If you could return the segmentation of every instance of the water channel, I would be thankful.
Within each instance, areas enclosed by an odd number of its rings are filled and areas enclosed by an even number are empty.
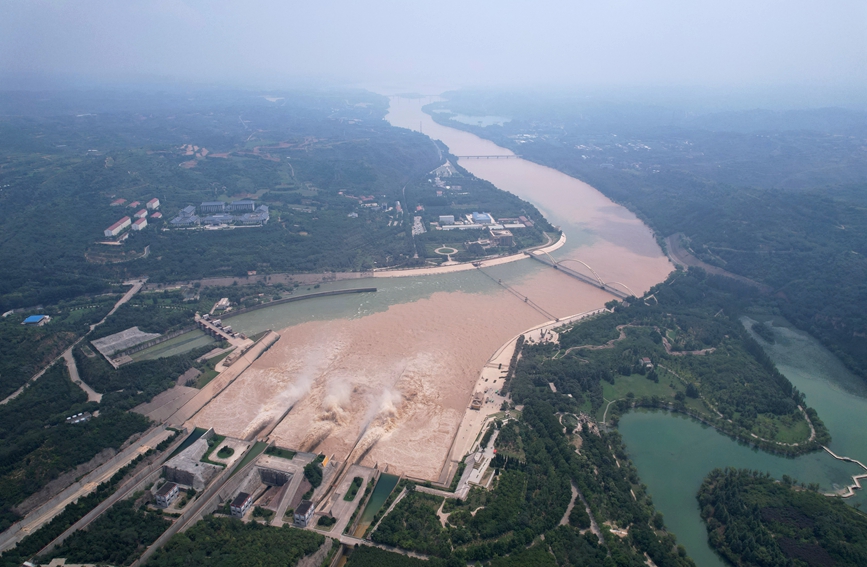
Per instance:
[[[716,467],[735,466],[768,471],[777,478],[786,473],[805,483],[817,482],[827,492],[850,483],[850,476],[858,472],[857,466],[836,461],[823,452],[790,459],[769,455],[744,446],[695,421],[663,412],[632,412],[622,417],[619,427],[629,452],[665,521],[700,567],[723,565],[708,546],[694,495],[706,473]],[[561,226],[568,238],[567,245],[553,253],[558,259],[573,258],[589,263],[605,281],[620,281],[639,293],[665,278],[671,267],[649,230],[636,217],[585,184],[553,170],[519,159],[501,160],[461,160],[460,164],[475,174],[534,203],[553,224]],[[357,320],[389,311],[395,306],[419,303],[442,292],[494,297],[501,302],[516,301],[497,285],[496,278],[518,287],[552,313],[562,316],[601,306],[610,296],[528,259],[487,269],[493,279],[473,271],[420,277],[382,278],[323,283],[320,290],[375,286],[380,290],[374,294],[349,295],[287,304],[244,314],[232,319],[233,328],[250,334],[266,329],[301,327],[315,321]],[[867,459],[867,439],[863,434],[867,417],[867,388],[809,336],[782,325],[775,327],[776,343],[765,347],[782,372],[801,390],[829,428],[833,439],[830,448],[839,454],[862,460]],[[426,100],[393,98],[387,119],[394,125],[417,130],[444,142],[454,155],[500,155],[512,152],[468,133],[436,124],[420,110]],[[454,330],[444,326],[436,332],[448,333]],[[465,323],[456,317],[452,327]],[[864,501],[863,493],[851,500]],[[391,458],[384,452],[379,458]]]

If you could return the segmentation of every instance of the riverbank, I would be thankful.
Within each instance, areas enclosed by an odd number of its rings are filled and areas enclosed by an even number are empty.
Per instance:
[[[563,247],[566,243],[566,237],[565,232],[561,232],[560,238],[552,244],[541,247],[530,248],[524,251],[506,256],[472,262],[464,262],[441,266],[416,268],[375,270],[372,275],[379,278],[390,277],[407,277],[437,275],[458,272],[507,264],[530,258],[530,254],[537,251],[546,253],[550,253]]]

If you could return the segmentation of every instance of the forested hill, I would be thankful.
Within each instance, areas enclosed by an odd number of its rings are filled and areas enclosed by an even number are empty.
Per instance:
[[[711,546],[737,567],[831,567],[859,567],[867,564],[867,516],[843,503],[841,499],[832,499],[797,485],[788,476],[778,481],[756,471],[729,469],[723,470],[718,469],[711,472],[702,484],[698,497],[702,517],[706,522]]]
[[[146,274],[155,282],[217,275],[244,276],[249,272],[352,270],[399,263],[412,258],[410,220],[389,214],[407,182],[424,175],[442,163],[439,149],[426,136],[390,126],[382,119],[388,106],[386,98],[362,91],[285,92],[268,98],[252,92],[134,93],[0,93],[0,309],[53,303],[75,295],[104,291],[108,282]],[[209,201],[245,200],[270,207],[270,222],[261,227],[216,231],[164,230],[183,207]],[[105,229],[126,215],[131,217],[153,198],[160,199],[162,219],[147,216],[148,226],[117,245],[101,243]],[[110,206],[120,198],[127,202]]]
[[[437,122],[465,129],[515,151],[527,159],[547,165],[584,180],[637,213],[662,237],[683,232],[695,256],[706,262],[773,287],[773,310],[816,337],[854,371],[867,379],[867,182],[867,113],[837,109],[778,112],[764,111],[732,112],[698,115],[679,110],[637,105],[607,105],[576,98],[495,97],[476,93],[452,93],[447,101],[427,107]],[[473,116],[494,115],[512,119],[502,124],[483,127],[474,124]]]

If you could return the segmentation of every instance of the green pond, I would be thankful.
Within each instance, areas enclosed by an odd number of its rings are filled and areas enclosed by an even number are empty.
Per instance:
[[[355,532],[353,533],[354,537],[362,537],[369,526],[377,512],[381,509],[384,503],[392,491],[399,481],[399,476],[387,474],[381,474],[376,484],[369,500],[360,518]]]
[[[618,427],[630,455],[658,510],[663,513],[668,528],[675,533],[699,567],[713,567],[726,565],[708,546],[705,527],[700,517],[696,495],[703,479],[711,469],[728,466],[766,471],[776,478],[786,474],[806,483],[818,483],[826,493],[851,484],[851,476],[863,472],[857,465],[837,461],[823,451],[795,458],[788,458],[767,454],[735,441],[700,423],[680,415],[661,411],[634,411],[623,416]],[[835,452],[864,462],[867,458],[867,388],[862,381],[845,369],[840,361],[808,335],[786,326],[774,326],[775,344],[766,343],[756,337],[784,375],[807,396],[807,403],[818,411],[820,417],[829,428],[832,438],[829,448]],[[860,506],[866,499],[862,490],[848,502]],[[745,317],[744,322],[749,328],[753,321]]]

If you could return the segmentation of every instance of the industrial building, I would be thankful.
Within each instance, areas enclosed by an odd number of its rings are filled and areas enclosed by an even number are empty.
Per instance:
[[[195,214],[195,207],[191,205],[181,210],[179,215],[170,221],[174,226],[182,226],[197,225],[199,222],[199,218]]]
[[[158,209],[160,205],[160,201],[156,198],[153,198],[147,202],[146,207],[149,210],[154,210]]]
[[[166,482],[158,491],[156,494],[156,505],[161,508],[168,508],[179,495],[179,488],[177,484],[172,482]]]
[[[131,226],[132,230],[136,231],[140,231],[144,229],[147,225],[147,222],[146,218],[141,217],[143,218],[139,218],[134,222],[133,222]]]
[[[501,230],[494,230],[490,230],[491,236],[491,241],[497,246],[506,247],[510,247],[514,246],[514,240],[513,233],[510,231],[505,229]]]
[[[473,212],[471,216],[473,223],[480,224],[494,224],[492,217],[489,213],[485,213]]]
[[[233,215],[224,213],[219,213],[203,217],[201,220],[202,223],[207,225],[214,226],[224,224],[228,224],[234,221],[235,217]]]
[[[109,227],[103,232],[106,237],[111,237],[116,236],[123,230],[131,225],[131,221],[130,217],[126,216],[121,219]]]
[[[25,325],[30,325],[41,326],[49,322],[50,322],[50,316],[44,315],[31,315],[24,319],[25,320],[21,323]]]
[[[243,224],[266,224],[270,218],[269,210],[266,205],[262,205],[255,209],[255,212],[243,214],[238,220]]]
[[[221,471],[221,467],[200,461],[203,455],[207,452],[210,435],[201,437],[183,451],[164,464],[163,469],[165,477],[168,481],[191,487],[198,491],[204,490],[205,486]]]
[[[440,215],[439,218],[439,223],[444,224],[453,224],[455,223],[455,219],[454,215]]]
[[[253,503],[253,499],[251,495],[244,492],[240,492],[231,503],[230,506],[231,515],[239,518],[243,517]]]
[[[255,203],[251,200],[241,200],[232,202],[225,208],[229,211],[234,212],[251,212],[255,210]]]
[[[302,500],[294,512],[294,522],[297,527],[307,527],[314,514],[315,510],[313,503],[309,500]]]
[[[223,213],[225,210],[225,203],[221,201],[217,201],[213,202],[202,202],[199,208],[200,213],[204,214],[217,213]]]

